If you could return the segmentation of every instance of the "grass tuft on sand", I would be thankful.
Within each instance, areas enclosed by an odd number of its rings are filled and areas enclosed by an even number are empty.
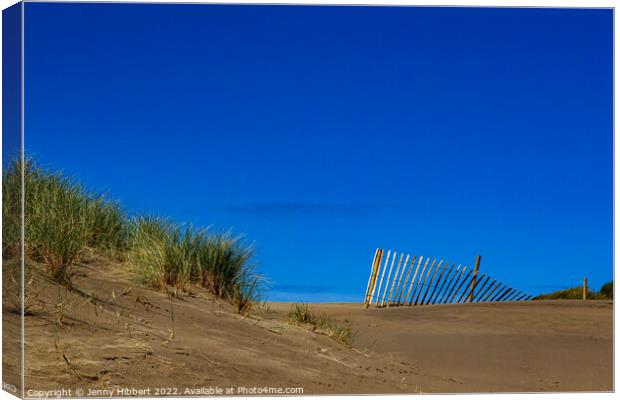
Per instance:
[[[336,320],[324,314],[316,314],[310,310],[308,305],[304,303],[294,303],[289,312],[289,322],[293,324],[309,326],[313,330],[331,337],[343,344],[351,346],[358,334],[352,327],[349,321],[344,321]]]
[[[149,216],[128,217],[119,204],[101,195],[88,191],[80,184],[59,173],[43,169],[30,159],[22,163],[18,160],[11,163],[5,170],[2,177],[3,205],[3,261],[18,257],[20,249],[21,191],[21,176],[23,171],[25,194],[25,217],[24,230],[25,252],[27,259],[43,265],[50,277],[57,282],[69,286],[77,264],[85,258],[86,253],[93,252],[124,259],[129,268],[142,282],[163,290],[169,286],[184,290],[191,284],[203,285],[212,293],[234,304],[240,312],[247,312],[259,297],[261,278],[255,271],[251,262],[253,251],[230,233],[214,234],[188,226],[184,227],[164,218]]]

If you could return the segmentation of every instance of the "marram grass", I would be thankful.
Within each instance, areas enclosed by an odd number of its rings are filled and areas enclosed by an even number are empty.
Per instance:
[[[119,205],[98,195],[87,192],[82,186],[57,173],[49,172],[38,167],[28,159],[24,164],[24,240],[26,256],[30,259],[44,264],[48,269],[52,278],[60,282],[68,283],[73,272],[73,267],[88,247],[104,252],[121,250],[126,246],[127,226],[126,219]],[[3,173],[3,258],[9,258],[19,253],[20,230],[20,198],[22,165],[21,161],[14,161]]]
[[[127,261],[131,269],[145,283],[161,289],[170,286],[183,290],[191,284],[198,284],[206,288],[212,293],[235,304],[240,312],[246,311],[257,300],[260,278],[254,271],[251,263],[252,249],[242,245],[239,239],[228,233],[220,234],[210,234],[205,230],[196,230],[190,226],[182,227],[167,220],[155,217],[137,217],[131,223],[130,245],[127,254]]]
[[[151,216],[128,218],[119,205],[103,196],[89,192],[79,184],[59,174],[39,168],[31,160],[24,163],[25,207],[25,249],[27,258],[43,264],[48,270],[50,277],[63,284],[70,285],[72,273],[87,249],[123,258],[131,271],[143,282],[161,290],[170,286],[183,290],[193,283],[203,286],[212,293],[233,303],[241,313],[247,311],[258,298],[261,279],[251,264],[252,249],[242,244],[240,239],[228,233],[214,234],[188,226],[184,227],[165,219]],[[3,260],[19,256],[20,228],[21,162],[15,161],[3,173]]]
[[[298,325],[305,325],[320,333],[324,334],[350,347],[358,334],[347,320],[342,321],[334,319],[324,314],[318,315],[311,311],[308,305],[304,303],[294,303],[289,312],[289,322]]]

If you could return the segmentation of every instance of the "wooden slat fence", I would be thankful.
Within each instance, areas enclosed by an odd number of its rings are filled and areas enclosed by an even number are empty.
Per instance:
[[[412,255],[389,250],[377,249],[371,267],[364,304],[367,309],[371,304],[378,307],[395,306],[412,306],[432,304],[445,304],[475,302],[526,301],[532,299],[532,295],[504,284],[484,273],[479,273],[480,262],[481,258],[477,257],[474,268],[470,269],[465,265],[449,263],[441,259],[437,260],[430,257]]]

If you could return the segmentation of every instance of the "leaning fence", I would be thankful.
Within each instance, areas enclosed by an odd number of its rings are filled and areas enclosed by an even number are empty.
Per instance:
[[[532,295],[509,286],[479,271],[481,256],[477,257],[474,268],[470,269],[465,265],[450,263],[428,257],[412,255],[389,250],[377,249],[374,257],[368,282],[364,304],[366,309],[373,304],[378,307],[395,306],[412,306],[432,304],[448,304],[470,302],[487,302],[526,301],[532,299]]]

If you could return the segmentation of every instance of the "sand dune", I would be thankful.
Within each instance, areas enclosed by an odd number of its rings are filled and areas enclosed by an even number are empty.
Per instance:
[[[364,310],[358,303],[312,304],[311,308],[351,322],[360,334],[351,349],[326,336],[286,323],[290,303],[273,303],[259,315],[244,318],[200,288],[174,298],[133,283],[128,275],[107,260],[94,260],[79,267],[82,274],[74,279],[78,291],[67,293],[38,276],[42,312],[26,318],[26,389],[47,390],[65,387],[97,390],[127,388],[151,390],[147,395],[153,395],[154,388],[174,388],[176,395],[206,394],[206,389],[232,387],[301,387],[304,394],[371,393],[562,391],[612,391],[612,303],[605,301],[570,301],[453,305]],[[20,317],[4,309],[4,381],[15,380],[15,364],[7,357],[16,357]],[[59,302],[67,303],[59,312]]]
[[[439,379],[418,379],[421,389],[427,392],[508,392],[563,391],[611,391],[613,387],[613,326],[612,322],[613,304],[608,301],[572,301],[568,300],[507,303],[464,304],[363,310],[359,305],[343,304],[317,304],[313,309],[351,320],[360,333],[355,347],[370,350],[380,356],[405,360],[415,364],[422,375]],[[289,305],[279,304],[276,308],[283,312]]]

